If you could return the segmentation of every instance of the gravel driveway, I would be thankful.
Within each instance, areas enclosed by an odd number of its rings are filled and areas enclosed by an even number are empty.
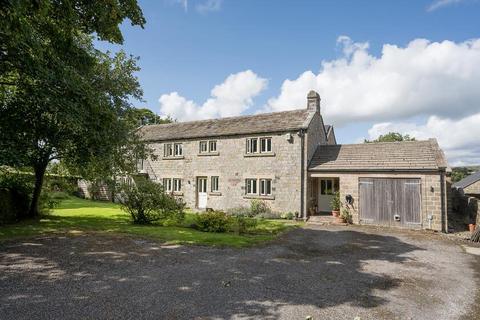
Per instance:
[[[231,249],[194,246],[164,246],[155,242],[127,237],[86,234],[65,237],[57,236],[36,238],[0,244],[0,319],[7,319],[207,319],[304,319],[308,316],[318,319],[455,319],[479,319],[471,310],[477,296],[479,257],[465,253],[459,245],[438,235],[355,226],[351,227],[310,227],[293,231],[274,243],[255,248]]]

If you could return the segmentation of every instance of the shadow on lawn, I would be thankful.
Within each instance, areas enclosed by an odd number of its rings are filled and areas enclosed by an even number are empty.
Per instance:
[[[347,304],[369,309],[389,302],[376,291],[388,291],[397,287],[400,280],[383,274],[370,272],[363,267],[366,262],[388,263],[404,263],[410,260],[403,255],[419,248],[392,237],[345,230],[335,231],[300,229],[292,232],[275,244],[249,249],[222,249],[206,247],[174,246],[162,246],[154,242],[117,237],[81,236],[70,238],[52,237],[0,247],[0,286],[5,289],[0,292],[1,310],[6,317],[15,317],[19,312],[27,318],[41,315],[48,318],[66,316],[71,317],[126,318],[130,317],[143,318],[231,318],[235,316],[274,319],[279,317],[283,306],[309,306],[324,308]],[[294,314],[295,318],[305,318],[306,314]]]

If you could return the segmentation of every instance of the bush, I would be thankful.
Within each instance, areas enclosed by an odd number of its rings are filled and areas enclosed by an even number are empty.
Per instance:
[[[231,218],[225,213],[221,211],[213,211],[209,212],[202,213],[197,215],[195,219],[195,225],[197,229],[206,232],[226,232],[229,228],[230,223],[231,225]]]
[[[241,234],[249,232],[257,226],[257,220],[253,218],[251,218],[244,216],[238,215],[231,218],[231,220],[230,229],[237,234]]]
[[[256,216],[261,214],[270,213],[271,211],[270,207],[268,205],[265,201],[259,200],[253,199],[255,200],[252,200],[250,205],[251,217]]]
[[[341,213],[340,217],[346,222],[350,224],[352,223],[352,215],[349,210],[350,209],[344,208]]]
[[[283,219],[292,220],[295,218],[295,214],[292,212],[288,212],[286,213],[282,213],[280,217]]]
[[[118,198],[121,205],[122,209],[130,214],[135,224],[148,224],[155,221],[172,220],[179,222],[183,220],[185,216],[184,210],[185,204],[182,200],[175,197],[164,192],[162,185],[145,179],[140,179],[134,183],[127,183],[119,186],[120,195]]]
[[[0,223],[9,223],[14,222],[26,217],[28,213],[31,197],[33,190],[33,180],[31,175],[19,174],[15,172],[4,171],[0,171]]]
[[[280,219],[282,215],[280,212],[270,211],[268,211],[257,215],[256,217],[258,218],[267,219]]]

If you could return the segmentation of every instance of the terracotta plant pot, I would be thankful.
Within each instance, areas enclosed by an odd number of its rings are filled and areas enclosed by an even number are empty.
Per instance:
[[[338,210],[332,210],[332,216],[337,217],[340,215],[340,211]]]
[[[476,225],[477,224],[468,224],[469,231],[473,233],[475,231]]]

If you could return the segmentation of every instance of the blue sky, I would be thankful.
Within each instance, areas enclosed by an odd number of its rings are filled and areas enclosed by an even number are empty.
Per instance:
[[[480,67],[475,67],[480,57],[480,27],[480,2],[473,0],[380,1],[222,0],[161,0],[139,2],[147,21],[144,30],[125,23],[122,27],[125,41],[122,47],[126,52],[139,57],[141,70],[138,74],[146,102],[134,104],[147,107],[160,114],[168,113],[180,120],[184,120],[300,108],[309,89],[320,91],[325,121],[336,126],[337,140],[341,143],[353,143],[394,129],[423,138],[436,135],[452,164],[480,163],[480,143],[466,143],[463,135],[449,139],[455,132],[443,137],[445,130],[470,126],[475,130],[475,122],[480,119],[480,96],[471,84],[480,79]],[[118,46],[97,42],[99,49],[118,50]]]

